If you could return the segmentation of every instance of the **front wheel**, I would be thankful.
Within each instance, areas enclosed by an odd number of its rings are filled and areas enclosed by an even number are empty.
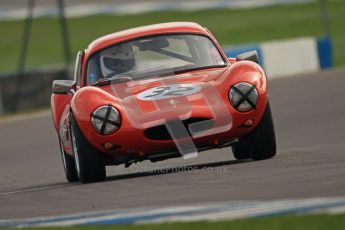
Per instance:
[[[234,144],[232,147],[233,152],[236,159],[242,159],[251,158],[254,160],[262,160],[274,157],[276,154],[276,142],[275,135],[274,126],[272,118],[270,106],[269,102],[267,102],[266,108],[263,116],[260,122],[256,128],[252,132],[246,136],[240,139],[238,143]]]
[[[64,151],[63,145],[59,137],[60,151],[65,174],[67,181],[71,182],[75,182],[78,181],[78,177],[75,165],[73,158]]]
[[[102,181],[105,179],[106,175],[104,160],[102,156],[89,144],[83,135],[72,115],[70,120],[71,124],[71,129],[72,149],[74,157],[76,169],[79,179],[80,183],[85,183]]]

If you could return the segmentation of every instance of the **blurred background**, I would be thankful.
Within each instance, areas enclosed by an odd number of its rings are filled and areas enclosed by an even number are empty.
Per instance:
[[[344,229],[345,211],[345,110],[344,106],[345,90],[345,0],[120,0],[0,0],[0,229],[5,220],[44,216],[62,215],[109,210],[124,217],[119,222],[135,218],[120,214],[121,209],[145,210],[142,216],[146,221],[149,207],[162,207],[169,213],[174,206],[217,205],[207,211],[193,212],[191,218],[198,212],[203,218],[223,217],[229,214],[242,218],[268,215],[273,218],[270,226],[264,219],[243,220],[244,229],[277,229],[281,222],[285,229],[307,229],[303,224],[310,223],[315,225],[314,229]],[[269,79],[269,91],[277,138],[278,150],[277,158],[265,161],[235,161],[229,148],[217,149],[203,153],[197,158],[186,160],[178,158],[152,164],[147,162],[126,168],[122,165],[107,168],[107,182],[84,185],[66,183],[60,158],[58,141],[49,109],[52,80],[73,78],[74,61],[78,51],[87,48],[89,43],[100,36],[126,29],[144,25],[172,21],[193,21],[207,27],[215,36],[230,58],[242,52],[256,50]],[[276,215],[322,211],[322,206],[327,213],[342,215],[327,215],[307,217],[297,217],[284,225],[289,218],[276,219]],[[256,220],[262,223],[259,227],[251,222]],[[185,169],[197,167],[192,173]],[[228,204],[229,209],[223,210],[224,205]],[[79,222],[79,214],[74,216]]]
[[[246,50],[257,49],[262,60],[262,64],[271,77],[277,77],[321,70],[333,67],[342,67],[345,63],[345,1],[341,0],[216,0],[212,1],[149,0],[136,1],[106,0],[100,0],[96,2],[91,0],[0,0],[0,114],[6,114],[21,111],[33,110],[49,107],[51,83],[54,79],[62,79],[71,78],[75,56],[78,50],[85,49],[90,42],[100,36],[125,29],[150,24],[174,21],[194,21],[208,28],[226,50],[227,55],[232,56]],[[285,60],[277,61],[276,56],[280,57],[290,50],[291,56],[286,56],[287,60],[300,59],[301,67],[296,67],[291,60],[290,66]],[[290,47],[295,47],[296,51],[291,51]]]

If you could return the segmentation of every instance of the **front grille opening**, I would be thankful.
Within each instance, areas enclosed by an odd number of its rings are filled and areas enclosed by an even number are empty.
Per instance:
[[[199,125],[193,126],[193,133],[196,133],[208,130],[213,127],[213,123],[210,119],[204,118],[190,118],[188,119],[182,121],[182,122],[187,131],[187,133],[190,137],[190,131],[191,131],[189,127],[190,124],[198,123],[199,121]],[[164,124],[157,126],[146,129],[144,132],[145,137],[152,140],[172,140],[172,138],[165,124]],[[180,136],[177,138],[183,138],[188,136]],[[177,121],[173,121],[172,124],[176,122]]]

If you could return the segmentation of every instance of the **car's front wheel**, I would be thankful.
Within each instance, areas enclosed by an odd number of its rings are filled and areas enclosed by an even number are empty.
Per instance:
[[[234,144],[232,147],[233,153],[236,159],[242,159],[251,158],[254,160],[262,160],[274,157],[276,154],[276,142],[275,135],[274,126],[272,118],[270,106],[269,102],[267,102],[266,108],[263,116],[260,122],[256,128],[252,132],[246,136],[240,139],[238,143]]]
[[[77,174],[81,183],[85,183],[102,181],[106,178],[106,173],[104,161],[103,157],[89,144],[83,135],[72,115],[70,120],[71,124],[71,130],[72,148]]]
[[[75,165],[73,158],[64,151],[63,145],[60,139],[59,140],[61,157],[64,169],[65,174],[67,181],[71,182],[75,182],[78,181],[78,177]]]

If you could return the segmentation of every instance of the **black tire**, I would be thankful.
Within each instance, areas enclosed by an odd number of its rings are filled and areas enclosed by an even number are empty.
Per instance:
[[[71,115],[70,119],[71,127],[71,135],[72,149],[74,156],[75,165],[78,177],[81,183],[86,183],[103,181],[106,177],[106,173],[104,159],[87,141],[83,135],[74,118]]]
[[[233,145],[232,148],[235,159],[246,159],[251,158],[254,160],[262,160],[274,157],[276,154],[276,143],[274,127],[269,102],[268,102],[263,116],[260,122],[253,132],[242,138],[240,138],[239,142]]]
[[[238,160],[251,159],[252,156],[251,155],[248,150],[245,150],[244,146],[240,144],[242,143],[237,143],[232,146],[231,146],[234,157],[234,158]]]
[[[75,182],[78,181],[78,177],[74,161],[73,157],[72,157],[64,152],[66,151],[63,150],[62,143],[59,138],[60,152],[65,174],[67,181],[71,182]]]

